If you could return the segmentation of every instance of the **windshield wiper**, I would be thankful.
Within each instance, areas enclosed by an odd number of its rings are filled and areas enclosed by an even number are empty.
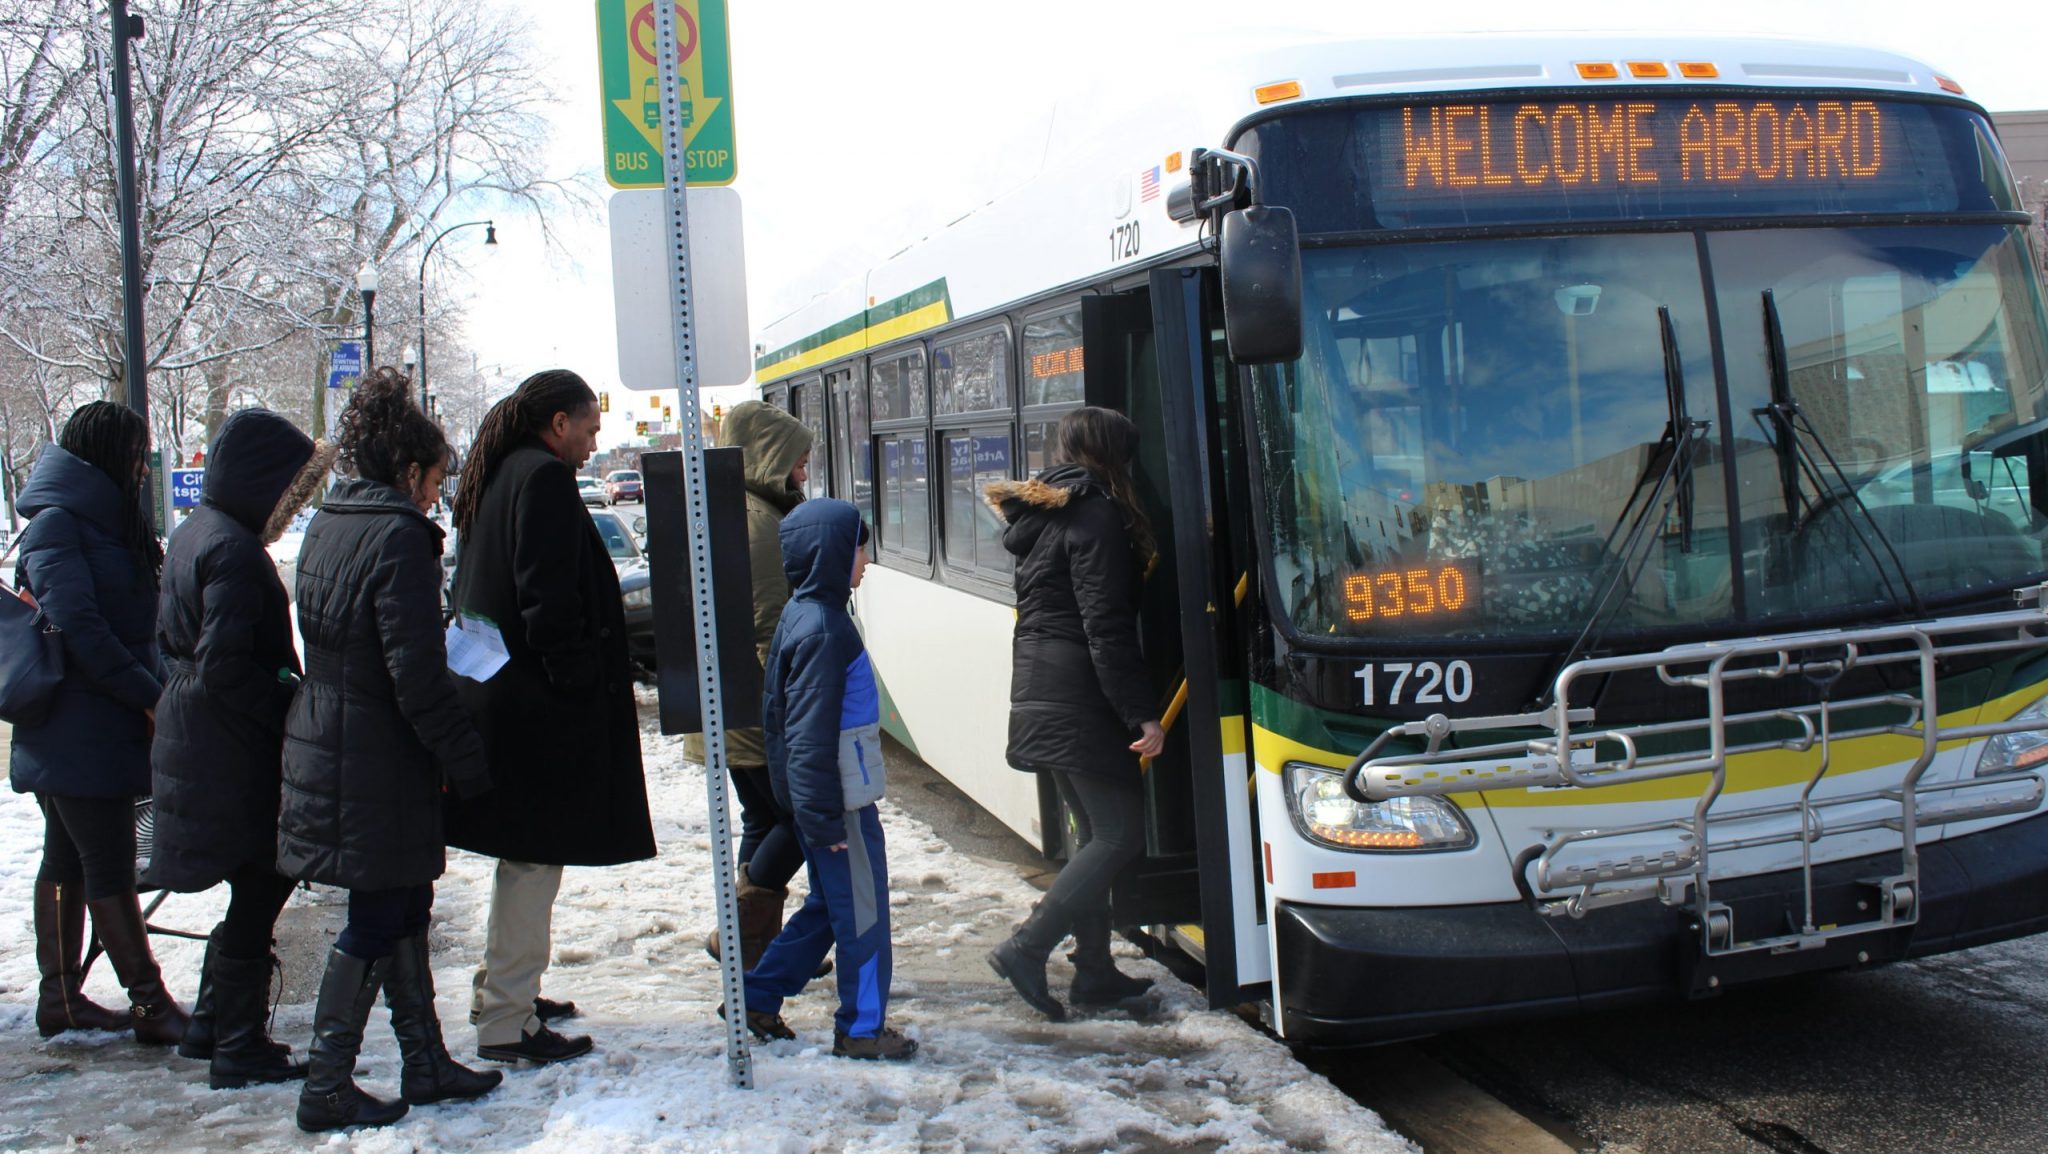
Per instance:
[[[1851,507],[1861,517],[1847,519],[1859,545],[1869,555],[1895,607],[1902,601],[1871,538],[1875,539],[1895,567],[1906,594],[1904,601],[1917,615],[1926,612],[1900,556],[1815,427],[1791,393],[1788,351],[1773,289],[1761,293],[1771,403],[1753,414],[1776,449],[1787,514],[1799,520],[1803,506],[1807,521],[1821,513],[1824,502]],[[1808,501],[1801,490],[1801,477],[1821,496]],[[1836,483],[1829,484],[1821,467],[1823,461]]]
[[[1593,610],[1580,634],[1555,668],[1538,701],[1546,704],[1553,695],[1556,675],[1601,641],[1611,615],[1627,604],[1652,553],[1653,527],[1663,524],[1675,505],[1679,515],[1679,545],[1681,552],[1692,552],[1695,459],[1704,442],[1711,423],[1690,418],[1682,362],[1668,306],[1658,308],[1668,419],[1664,434],[1652,449],[1643,472],[1608,537],[1603,552],[1615,560],[1595,599]],[[1661,456],[1664,465],[1659,473],[1652,470]],[[1622,540],[1618,551],[1614,548],[1617,536]],[[1654,474],[1656,483],[1644,492]]]

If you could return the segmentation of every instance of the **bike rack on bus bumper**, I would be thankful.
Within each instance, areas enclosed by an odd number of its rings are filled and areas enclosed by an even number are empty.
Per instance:
[[[2040,806],[2046,788],[2040,772],[2024,770],[1921,785],[1941,746],[2045,727],[2038,719],[1943,727],[1937,697],[1938,663],[1946,657],[2048,648],[2048,583],[2016,592],[2019,609],[1915,623],[1683,645],[1653,653],[1579,660],[1556,676],[1549,708],[1535,713],[1455,719],[1440,714],[1389,728],[1353,761],[1345,777],[1347,790],[1361,801],[1518,788],[1594,788],[1702,774],[1708,779],[1689,817],[1586,830],[1552,830],[1516,859],[1518,880],[1541,913],[1579,918],[1591,910],[1651,899],[1693,911],[1706,955],[1817,950],[1837,938],[1910,926],[1919,920],[1919,832],[1922,828],[2029,812]],[[1799,843],[1805,917],[1795,931],[1738,939],[1733,910],[1713,897],[1713,855],[1793,842]],[[1875,890],[1875,918],[1843,924],[1816,924],[1813,847],[1824,838],[1883,829],[1900,834],[1898,872],[1863,881]],[[1705,694],[1705,716],[1607,729],[1595,725],[1594,709],[1572,706],[1575,690],[1592,680],[1648,671],[1670,686]],[[1768,751],[1804,753],[1818,748],[1820,761],[1797,800],[1715,813],[1731,757]],[[1898,786],[1815,800],[1814,792],[1830,771],[1833,743],[1881,734],[1915,739],[1919,748]],[[1738,681],[1806,677],[1822,691],[1815,704],[1729,715],[1726,686]],[[1887,665],[1916,667],[1918,688],[1830,701],[1829,692],[1847,671]],[[1444,749],[1452,734],[1544,730],[1541,738]],[[1616,840],[1651,841],[1656,848],[1583,859],[1563,851]],[[1741,836],[1733,832],[1740,824],[1797,814],[1798,828]],[[1731,744],[1730,731],[1772,727],[1796,732]],[[1423,739],[1422,752],[1387,752],[1394,740]],[[1681,752],[1645,754],[1645,744],[1680,746]]]

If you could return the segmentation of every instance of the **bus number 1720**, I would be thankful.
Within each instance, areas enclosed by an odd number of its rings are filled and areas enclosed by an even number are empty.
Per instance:
[[[1444,665],[1436,662],[1365,664],[1355,675],[1362,684],[1362,704],[1369,707],[1381,704],[1380,686],[1385,685],[1384,705],[1404,705],[1404,695],[1413,690],[1406,703],[1419,704],[1462,703],[1470,698],[1473,688],[1473,670],[1467,661],[1456,660]]]
[[[1110,233],[1112,261],[1132,259],[1139,255],[1140,247],[1140,237],[1139,222],[1133,221],[1113,227]]]

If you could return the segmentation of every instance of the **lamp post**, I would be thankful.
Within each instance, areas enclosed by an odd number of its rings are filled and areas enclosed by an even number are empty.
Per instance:
[[[380,284],[379,274],[372,264],[365,263],[356,275],[356,285],[362,300],[364,311],[364,336],[365,342],[364,375],[368,376],[375,371],[374,339],[374,299]]]
[[[498,243],[493,220],[457,223],[438,232],[427,244],[420,261],[418,318],[419,322],[418,375],[422,408],[431,414],[428,404],[427,352],[428,336],[425,274],[431,253],[441,240],[452,233],[468,227],[482,226],[487,228],[485,246],[495,247]]]

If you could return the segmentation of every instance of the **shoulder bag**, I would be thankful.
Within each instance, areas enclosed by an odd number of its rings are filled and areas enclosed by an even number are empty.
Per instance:
[[[50,621],[26,589],[16,590],[0,578],[0,720],[13,725],[39,725],[53,705],[64,675],[62,631]],[[5,560],[18,549],[27,532],[25,528],[10,548],[0,555],[0,573],[4,573]]]

